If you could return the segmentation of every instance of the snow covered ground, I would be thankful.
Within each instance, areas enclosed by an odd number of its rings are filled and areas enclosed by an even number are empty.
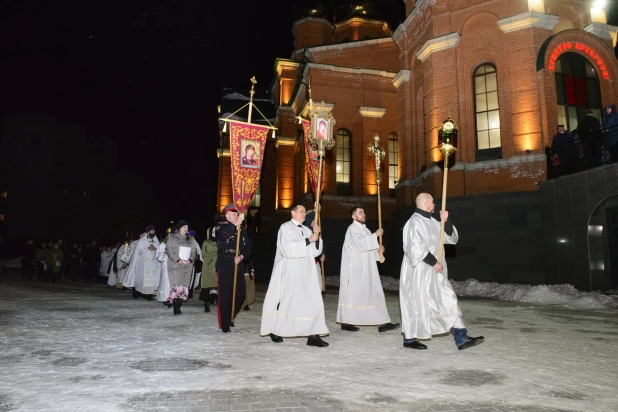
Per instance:
[[[583,292],[579,291],[571,285],[541,285],[537,286],[514,284],[501,284],[493,282],[480,282],[474,279],[461,282],[451,280],[451,285],[459,298],[490,299],[528,303],[533,303],[557,305],[577,309],[589,309],[618,308],[618,296],[614,294],[610,295],[597,292]],[[399,279],[381,276],[384,290],[399,291]],[[339,276],[328,276],[325,283],[330,286],[339,286]]]
[[[376,327],[363,327],[360,332],[343,332],[335,322],[337,294],[329,291],[324,298],[330,348],[306,347],[306,339],[286,339],[279,345],[259,336],[262,290],[250,312],[241,312],[231,333],[223,334],[217,328],[216,313],[205,314],[199,301],[194,299],[182,307],[184,314],[176,317],[159,303],[132,299],[129,291],[117,291],[107,286],[60,283],[56,285],[17,281],[17,273],[0,280],[0,411],[199,411],[232,410],[302,411],[615,411],[618,403],[618,359],[615,342],[618,335],[618,309],[590,294],[579,295],[567,287],[503,287],[475,282],[455,283],[455,289],[464,296],[484,296],[492,299],[461,299],[460,305],[471,336],[485,335],[484,345],[458,352],[450,336],[433,337],[426,352],[404,349],[399,331],[378,333]],[[400,321],[398,294],[388,293],[387,302],[393,322]],[[548,305],[538,303],[550,298]]]

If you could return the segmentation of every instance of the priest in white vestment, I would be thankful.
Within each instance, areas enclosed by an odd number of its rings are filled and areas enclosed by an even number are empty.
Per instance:
[[[404,254],[400,277],[400,299],[402,323],[402,330],[404,334],[404,347],[414,349],[428,349],[419,339],[431,339],[432,335],[452,332],[459,351],[480,344],[485,340],[482,336],[475,338],[468,336],[462,317],[457,298],[448,279],[448,275],[444,252],[441,263],[437,261],[440,235],[440,222],[432,216],[435,206],[432,196],[426,193],[420,193],[416,199],[416,210],[403,228],[403,246]],[[440,217],[445,223],[444,244],[456,244],[458,240],[458,232],[448,217],[448,211],[440,211]]]
[[[273,270],[263,306],[261,329],[261,336],[269,335],[274,342],[283,342],[282,337],[297,337],[308,336],[307,346],[325,347],[329,344],[321,339],[319,335],[325,335],[329,333],[325,323],[324,308],[316,270],[315,257],[321,255],[323,242],[319,237],[320,229],[318,225],[313,224],[313,231],[302,224],[305,220],[306,211],[304,205],[296,204],[291,209],[292,220],[281,225],[278,233],[277,248]]]
[[[133,288],[135,284],[134,279],[135,270],[131,268],[137,263],[137,259],[133,259],[137,252],[137,247],[141,238],[145,236],[147,232],[143,232],[138,239],[131,242],[127,248],[121,259],[123,263],[127,265],[123,278],[119,277],[119,281],[124,288]]]
[[[339,300],[337,314],[337,321],[345,331],[358,331],[359,329],[356,325],[377,325],[379,333],[398,328],[401,325],[391,323],[379,274],[377,264],[380,259],[380,252],[384,253],[384,247],[379,245],[377,238],[383,234],[383,229],[379,229],[373,234],[365,225],[367,219],[363,208],[355,207],[350,210],[353,221],[347,230],[342,251],[340,277]]]
[[[128,267],[128,262],[130,262],[130,258],[126,256],[129,248],[129,241],[125,241],[118,249],[115,257],[116,261],[116,265],[115,284],[116,289],[122,289],[124,281]],[[111,287],[115,285],[108,282]],[[126,263],[123,259],[127,259]]]
[[[159,263],[161,268],[160,273],[160,278],[159,287],[157,293],[157,301],[162,303],[168,308],[173,307],[171,303],[167,301],[168,297],[171,287],[168,274],[167,265],[166,243],[167,239],[165,239],[160,245],[156,253],[156,257]]]
[[[133,296],[136,300],[141,295],[147,299],[152,301],[152,296],[158,287],[160,276],[160,266],[156,256],[156,252],[159,246],[159,242],[155,234],[154,226],[150,225],[145,228],[145,235],[139,239],[129,266],[124,284],[127,287],[133,287]]]

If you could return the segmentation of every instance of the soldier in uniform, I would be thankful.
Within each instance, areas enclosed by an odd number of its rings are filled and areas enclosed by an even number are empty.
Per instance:
[[[235,306],[234,314],[237,314],[240,310],[245,297],[246,291],[244,277],[245,269],[242,261],[249,258],[251,254],[252,244],[245,230],[241,228],[242,219],[233,204],[228,204],[223,211],[227,221],[220,224],[215,230],[214,236],[217,244],[217,258],[215,267],[217,271],[219,304],[218,311],[219,326],[225,334],[230,332],[230,326],[234,326],[231,318],[234,275],[235,265],[238,265],[237,276]],[[241,227],[238,258],[236,257],[237,227]]]

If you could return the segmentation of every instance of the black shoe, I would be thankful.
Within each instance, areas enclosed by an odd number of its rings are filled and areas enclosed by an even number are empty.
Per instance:
[[[307,344],[308,346],[325,347],[329,346],[329,344],[321,339],[319,335],[310,335],[308,338]]]
[[[137,292],[134,288],[132,292],[132,296],[134,299],[138,299],[139,297],[139,292]]]
[[[387,331],[396,329],[400,327],[400,324],[398,323],[392,324],[394,323],[388,323],[378,326],[378,331],[381,332],[385,332]]]
[[[204,309],[205,313],[209,313],[210,311],[209,303],[210,302],[206,301],[204,303]]]
[[[234,322],[230,322],[230,327],[235,327],[235,326]]]
[[[341,329],[345,331],[350,331],[355,332],[360,330],[360,328],[353,325],[347,324],[341,324]]]
[[[421,350],[423,350],[427,349],[427,346],[422,343],[418,341],[414,341],[410,343],[406,343],[404,342],[403,346],[406,348]]]
[[[248,305],[244,307],[243,310],[246,311],[250,311],[250,309]]]
[[[482,343],[484,342],[484,337],[482,336],[478,336],[480,337],[468,337],[468,339],[462,345],[458,346],[459,351],[460,350],[464,350],[472,347]]]
[[[284,342],[283,341],[283,339],[279,336],[271,333],[269,336],[273,342],[278,343]]]
[[[167,301],[163,302],[163,305],[167,307],[165,308],[169,308],[168,309],[172,307],[173,307],[172,303],[168,302],[170,301]]]
[[[225,333],[229,333],[231,330],[228,328],[224,329],[222,329],[222,332]]]
[[[149,301],[152,301],[153,299],[153,295],[149,295],[145,298]]]

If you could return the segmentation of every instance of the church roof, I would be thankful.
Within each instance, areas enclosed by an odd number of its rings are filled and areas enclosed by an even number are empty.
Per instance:
[[[393,31],[405,18],[405,6],[402,1],[398,2],[393,0],[315,0],[297,0],[293,7],[295,21],[308,17],[322,18],[333,24],[347,20],[354,17],[387,21]]]

